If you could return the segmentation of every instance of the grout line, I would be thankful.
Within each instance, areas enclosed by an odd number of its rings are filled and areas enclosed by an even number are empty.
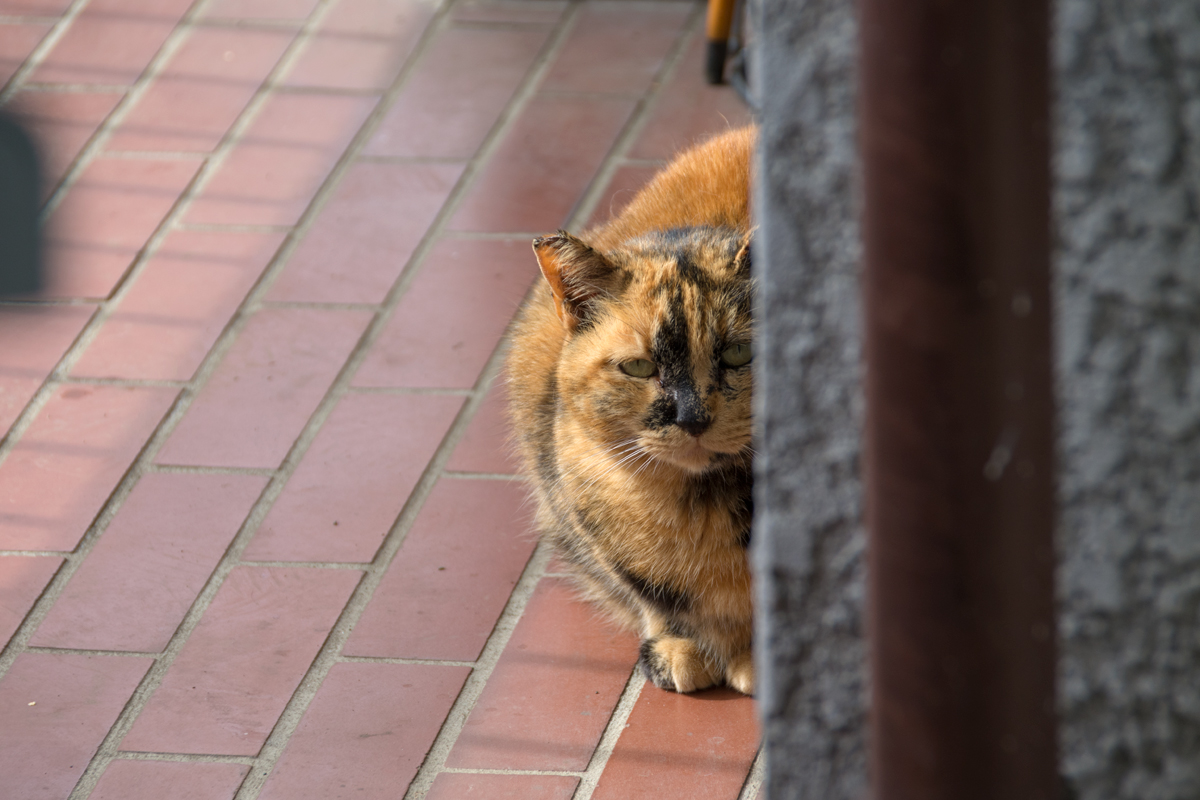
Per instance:
[[[233,233],[291,234],[295,226],[279,225],[248,225],[212,223],[188,223],[178,220],[171,228],[175,231],[202,232]]]
[[[161,761],[183,763],[228,763],[252,766],[254,762],[254,756],[238,756],[207,754],[164,753],[141,751],[121,751],[114,755],[113,760],[146,761]]]
[[[272,477],[277,474],[277,470],[268,468],[234,467],[218,467],[187,465],[178,465],[154,463],[147,463],[143,469],[143,474],[163,473],[170,474],[234,475]]]
[[[641,670],[635,665],[588,766],[582,776],[573,800],[589,800],[595,790],[622,733],[629,725],[628,720],[646,682]]]
[[[476,661],[437,660],[429,659],[413,659],[382,657],[350,656],[342,655],[336,660],[340,663],[383,664],[406,665],[463,667],[474,668],[478,665]]]
[[[458,738],[470,714],[483,691],[523,612],[550,559],[550,548],[543,543],[538,545],[509,598],[476,664],[451,708],[421,767],[407,788],[402,800],[423,800],[437,775],[444,770],[445,761]]]
[[[291,31],[299,31],[309,18],[305,17],[279,19],[261,18],[214,17],[205,17],[196,21],[195,27],[260,30]]]
[[[576,771],[501,769],[469,768],[445,768],[441,772],[453,774],[504,775],[554,776],[573,777],[581,777],[583,773]]]
[[[119,160],[130,160],[187,161],[191,160],[202,161],[208,157],[208,153],[196,151],[150,151],[128,150],[106,150],[103,154],[104,159]]]
[[[78,94],[124,94],[130,90],[130,86],[121,84],[71,83],[49,83],[27,82],[21,85],[17,91],[39,94],[53,94],[57,93]]]
[[[554,23],[535,21],[514,21],[456,19],[452,23],[455,28],[471,30],[496,31],[530,31],[543,30],[553,27]]]
[[[336,311],[342,310],[349,311],[363,311],[375,314],[383,310],[382,306],[378,304],[356,303],[333,303],[311,302],[281,301],[269,301],[263,300],[258,305],[258,309],[307,310]]]
[[[70,551],[38,550],[6,550],[0,549],[0,557],[55,557],[64,558],[70,556]]]
[[[238,561],[238,566],[261,568],[303,568],[329,570],[356,571],[364,572],[371,566],[367,562],[336,562],[302,561],[264,560],[243,560]]]
[[[411,387],[382,387],[360,386],[349,386],[345,388],[347,394],[381,394],[404,395],[423,395],[473,397],[475,389],[454,389]]]
[[[39,646],[27,646],[24,652],[39,654],[67,654],[89,656],[122,657],[155,658],[160,654],[156,652],[128,651],[82,648]]]
[[[514,482],[525,482],[526,479],[520,475],[505,473],[475,472],[467,471],[456,471],[446,470],[442,473],[444,478],[474,480],[488,480]]]
[[[765,780],[766,767],[765,763],[766,759],[765,749],[761,746],[752,764],[741,791],[738,796],[738,800],[755,800]]]
[[[58,21],[60,17],[56,16],[39,16],[35,14],[0,14],[0,24],[5,25],[44,25],[51,26]]]
[[[373,163],[407,165],[464,165],[470,160],[456,157],[407,156],[362,154],[357,159],[359,163]]]
[[[58,380],[59,386],[74,385],[124,387],[161,388],[180,390],[188,388],[188,381],[172,380],[115,378],[86,376],[65,376]]]

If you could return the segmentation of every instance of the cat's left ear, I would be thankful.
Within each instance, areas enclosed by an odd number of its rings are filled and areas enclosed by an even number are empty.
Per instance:
[[[619,270],[598,252],[571,234],[561,230],[553,235],[534,239],[533,247],[543,274],[552,291],[558,316],[570,331],[588,316],[596,299],[615,290]]]
[[[733,262],[734,271],[738,276],[749,278],[751,270],[751,238],[754,231],[752,230],[746,232],[742,237],[739,248]]]

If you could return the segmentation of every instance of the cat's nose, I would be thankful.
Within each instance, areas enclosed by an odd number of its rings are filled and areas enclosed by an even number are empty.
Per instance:
[[[701,436],[711,425],[711,420],[706,419],[701,420],[681,421],[677,421],[677,425],[685,431],[693,436]]]
[[[700,436],[712,425],[712,419],[706,414],[701,416],[690,414],[686,415],[681,412],[676,420],[676,425],[693,436]]]
[[[700,436],[712,425],[712,419],[694,388],[685,384],[675,390],[676,419],[674,424],[693,436]]]

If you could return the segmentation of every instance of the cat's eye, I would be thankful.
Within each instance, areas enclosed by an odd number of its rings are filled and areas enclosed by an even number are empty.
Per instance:
[[[656,374],[657,368],[653,361],[642,359],[635,359],[620,363],[620,368],[624,373],[633,377],[644,378],[648,378]]]
[[[749,363],[752,359],[752,350],[750,344],[737,344],[727,347],[721,354],[720,359],[722,364],[728,367],[740,367]]]

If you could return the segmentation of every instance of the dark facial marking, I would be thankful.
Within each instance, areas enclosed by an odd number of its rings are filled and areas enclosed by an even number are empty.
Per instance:
[[[658,367],[663,394],[653,403],[645,423],[650,429],[659,429],[674,423],[693,435],[699,435],[710,426],[712,422],[691,374],[691,362],[688,325],[681,287],[677,286],[669,302],[666,316],[655,335],[651,349],[652,355]]]

